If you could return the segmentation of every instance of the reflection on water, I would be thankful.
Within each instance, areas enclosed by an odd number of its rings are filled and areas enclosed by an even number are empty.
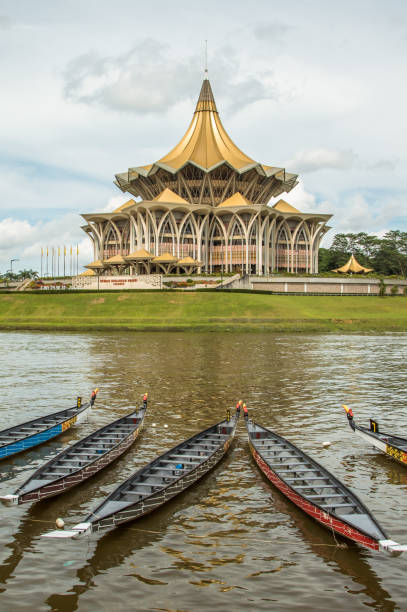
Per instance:
[[[58,440],[0,464],[0,493],[11,493],[42,463],[65,445],[135,408],[145,390],[149,390],[150,405],[143,434],[126,455],[89,482],[63,495],[35,505],[0,510],[0,599],[5,609],[26,610],[28,600],[34,610],[94,610],[129,609],[130,604],[141,610],[283,609],[298,610],[363,610],[367,606],[380,611],[403,609],[405,558],[388,558],[340,541],[300,512],[263,479],[249,455],[244,427],[240,423],[234,445],[225,461],[190,490],[154,514],[104,536],[78,541],[50,541],[39,538],[61,515],[69,525],[81,520],[108,492],[140,466],[188,436],[222,418],[227,407],[244,398],[258,421],[269,426],[311,453],[360,495],[392,538],[407,543],[407,470],[353,437],[340,404],[350,404],[359,423],[367,422],[370,416],[378,419],[384,431],[407,425],[405,406],[407,335],[368,336],[279,336],[255,334],[71,334],[1,333],[1,393],[0,428],[71,405],[76,395],[87,396],[94,386],[100,387],[97,405],[89,423],[72,430]],[[328,449],[321,447],[324,440],[332,442]]]

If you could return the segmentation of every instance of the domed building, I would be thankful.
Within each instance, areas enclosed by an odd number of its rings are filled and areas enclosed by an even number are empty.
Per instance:
[[[318,272],[318,250],[321,239],[328,229],[326,225],[331,215],[302,213],[282,198],[273,206],[268,205],[269,200],[291,191],[297,183],[297,175],[289,173],[283,168],[265,165],[250,158],[235,145],[222,125],[206,72],[191,123],[179,143],[166,155],[152,164],[130,168],[125,172],[116,175],[115,183],[123,192],[135,196],[111,213],[82,214],[87,223],[83,228],[92,240],[94,248],[94,262],[86,266],[101,275],[196,272],[207,273],[232,272],[264,275],[277,271],[312,273]]]

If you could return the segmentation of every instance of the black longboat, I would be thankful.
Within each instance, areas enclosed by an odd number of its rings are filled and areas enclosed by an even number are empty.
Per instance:
[[[239,415],[237,411],[234,416],[227,415],[226,419],[193,436],[157,458],[139,470],[117,488],[94,510],[79,524],[70,529],[53,531],[43,535],[43,537],[66,538],[77,538],[96,532],[111,529],[119,525],[139,518],[155,510],[192,485],[217,465],[227,452],[234,436]]]
[[[361,545],[374,550],[383,550],[393,555],[398,555],[407,550],[407,546],[401,545],[389,539],[383,530],[368,510],[356,495],[326,469],[293,444],[274,432],[246,418],[246,423],[251,453],[259,468],[271,483],[277,487],[285,496],[307,514],[329,529]]]
[[[354,416],[351,409],[344,405],[343,407],[346,411],[349,424],[354,433],[396,461],[406,466],[407,466],[407,439],[396,435],[379,431],[379,425],[377,421],[370,419],[370,428],[357,425],[354,420]]]
[[[0,497],[0,502],[7,506],[38,501],[60,494],[90,478],[111,463],[126,451],[133,444],[142,428],[147,405],[146,400],[143,407],[103,427],[59,453],[33,473],[29,479],[12,494]]]

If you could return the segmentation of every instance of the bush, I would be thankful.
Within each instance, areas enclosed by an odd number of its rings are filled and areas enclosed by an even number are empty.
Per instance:
[[[399,289],[398,285],[393,285],[390,290],[391,295],[397,295],[399,290]]]
[[[381,296],[385,296],[386,294],[386,287],[382,278],[380,280],[379,291],[379,295]]]
[[[403,290],[403,295],[406,296],[407,296],[407,286],[405,286]]]

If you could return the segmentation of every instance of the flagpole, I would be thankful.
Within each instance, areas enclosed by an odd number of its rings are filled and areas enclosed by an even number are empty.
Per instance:
[[[58,256],[57,273],[58,271],[57,275],[59,279],[60,271],[60,248],[58,245]]]
[[[48,278],[48,273],[49,253],[48,247],[47,245],[47,249],[46,264],[46,275]]]
[[[41,247],[41,279],[43,275],[43,247]]]
[[[79,247],[77,244],[77,251],[76,256],[77,254],[76,269],[76,275],[80,274],[79,273],[79,266],[78,262],[79,254]]]
[[[64,244],[64,261],[63,265],[64,277],[65,279],[66,273],[66,247]]]

